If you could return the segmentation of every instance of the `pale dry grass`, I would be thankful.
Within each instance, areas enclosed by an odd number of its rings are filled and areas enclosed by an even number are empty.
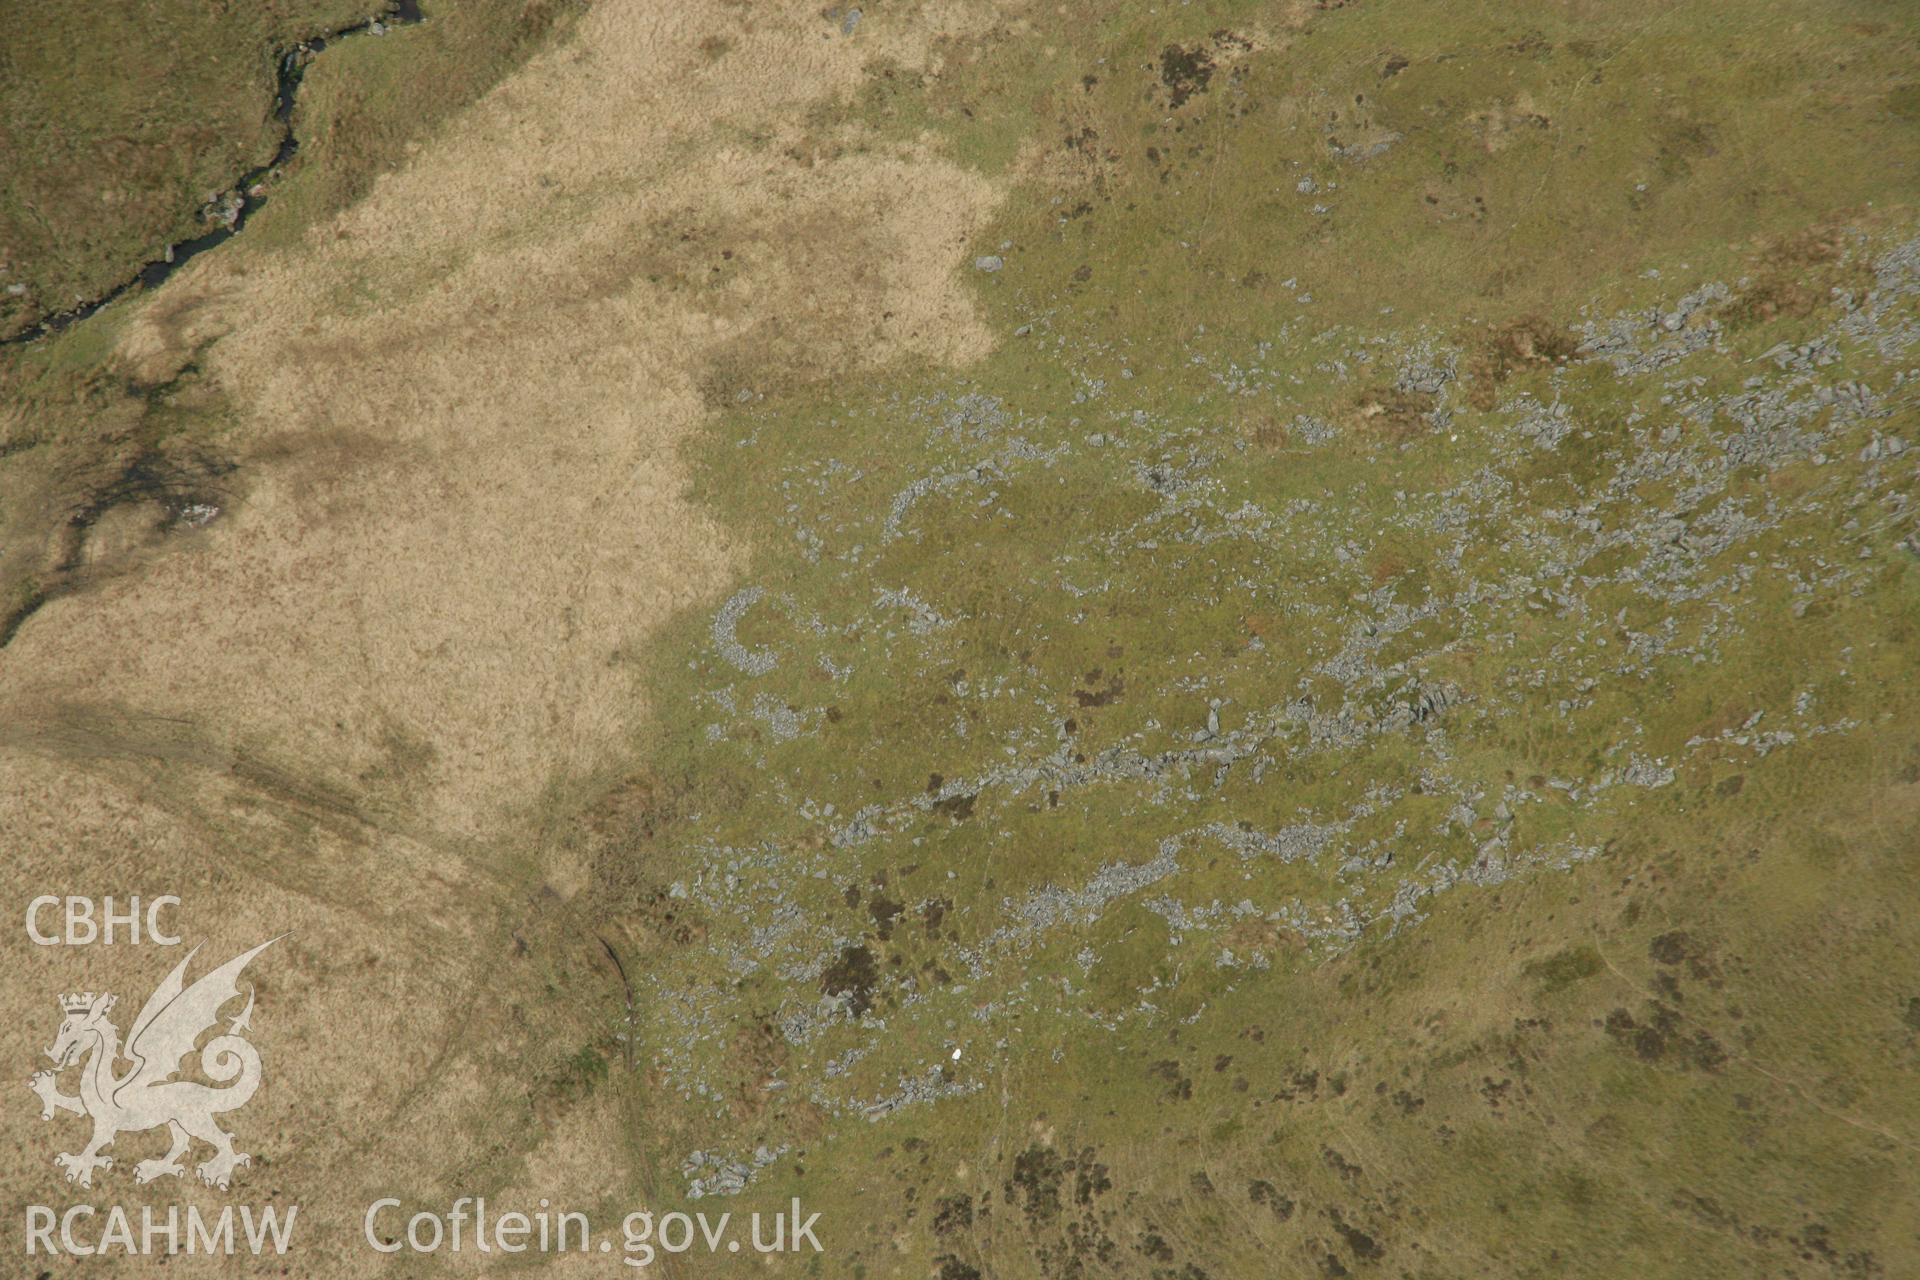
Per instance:
[[[163,778],[151,758],[85,759],[69,740],[59,752],[0,750],[0,840],[9,851],[11,898],[22,907],[35,892],[152,897],[171,891],[185,900],[167,919],[187,945],[48,948],[31,944],[19,924],[0,935],[10,1015],[0,1027],[0,1056],[16,1069],[6,1111],[11,1141],[0,1169],[0,1200],[17,1219],[23,1204],[119,1203],[130,1207],[194,1203],[214,1213],[226,1202],[301,1204],[306,1215],[338,1213],[387,1187],[418,1185],[477,1153],[460,1121],[499,1089],[451,1046],[470,1052],[497,1039],[499,1013],[476,1008],[475,996],[507,957],[512,943],[496,930],[501,894],[468,864],[402,838],[386,838],[376,852],[359,839],[247,816],[253,790],[188,760]],[[113,991],[121,1000],[115,1019],[124,1033],[144,999],[195,944],[190,979],[262,940],[287,935],[250,967],[244,982],[258,994],[252,1036],[264,1060],[264,1084],[251,1103],[225,1120],[239,1148],[256,1154],[229,1197],[188,1180],[137,1186],[132,1164],[165,1148],[164,1133],[126,1133],[111,1148],[118,1162],[85,1193],[63,1184],[51,1157],[84,1146],[90,1126],[69,1114],[43,1124],[21,1081],[42,1067],[62,1016],[55,997],[67,990]],[[311,1215],[300,1238],[323,1255],[352,1240],[345,1232],[317,1232]]]
[[[273,1162],[243,1174],[247,1197],[357,1207],[359,1194],[482,1160],[466,1124],[527,1087],[498,1073],[517,1051],[506,1005],[514,927],[538,934],[525,895],[542,877],[533,816],[551,784],[616,768],[644,745],[637,647],[674,611],[714,598],[745,554],[689,497],[679,447],[714,401],[904,358],[959,363],[990,345],[957,272],[998,191],[924,146],[803,137],[808,108],[858,85],[865,59],[881,55],[937,73],[933,36],[973,21],[955,7],[848,42],[811,6],[598,4],[567,46],[539,56],[297,251],[265,256],[240,240],[180,273],[131,320],[113,359],[128,376],[155,383],[195,358],[236,410],[237,506],[125,571],[49,603],[24,625],[0,661],[0,823],[16,892],[181,892],[187,929],[214,963],[265,935],[297,930],[273,961],[260,1038],[271,1054],[268,1087],[235,1123]],[[30,947],[17,929],[2,939],[12,974],[0,1059],[25,1065],[53,1034],[54,991],[91,983],[139,1000],[172,960],[154,949],[56,952]],[[62,1202],[47,1134],[35,1122],[0,1162],[8,1201]],[[600,1150],[609,1117],[596,1112],[586,1131],[557,1133],[533,1172]],[[103,1195],[138,1203],[124,1160]]]
[[[954,275],[966,238],[995,200],[988,183],[915,148],[793,160],[794,120],[808,104],[858,81],[863,47],[901,53],[900,40],[856,47],[802,9],[781,15],[636,4],[599,7],[570,46],[540,59],[478,106],[457,131],[293,253],[262,261],[214,254],[176,280],[132,326],[118,356],[135,377],[161,379],[210,339],[202,361],[243,412],[248,500],[193,549],[91,595],[47,607],[15,641],[0,675],[0,706],[96,700],[188,718],[221,740],[255,744],[284,764],[352,791],[354,778],[388,767],[393,733],[427,746],[417,812],[436,831],[482,840],[557,771],[590,771],[624,748],[637,716],[631,666],[619,658],[661,618],[718,590],[736,554],[706,514],[688,506],[675,447],[705,410],[699,385],[716,354],[770,381],[820,376],[905,354],[952,362],[980,353],[988,341]],[[722,23],[732,48],[715,60],[698,49]]]

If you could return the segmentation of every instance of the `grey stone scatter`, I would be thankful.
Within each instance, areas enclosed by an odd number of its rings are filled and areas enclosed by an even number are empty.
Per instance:
[[[749,650],[736,639],[735,631],[740,620],[752,606],[764,596],[764,589],[758,586],[750,586],[735,593],[717,612],[711,630],[713,642],[721,657],[731,665],[750,675],[764,675],[774,670],[777,665],[776,656],[764,650]]]
[[[718,1102],[732,1087],[724,1027],[746,978],[792,1058],[781,1067],[831,1113],[884,1117],[980,1087],[901,1054],[902,1031],[978,1026],[1007,1046],[1039,1015],[1065,1014],[1115,1033],[1166,1018],[1157,978],[1097,1017],[1084,1008],[1084,984],[1105,958],[1100,924],[1130,907],[1153,911],[1222,984],[1254,980],[1265,956],[1228,932],[1256,922],[1287,933],[1313,963],[1377,931],[1416,928],[1441,896],[1567,869],[1604,855],[1590,840],[1535,838],[1533,820],[1691,802],[1679,776],[1699,760],[1752,760],[1858,726],[1838,712],[1814,725],[1807,686],[1738,727],[1676,743],[1638,708],[1766,619],[1867,588],[1882,556],[1920,554],[1907,495],[1914,465],[1902,378],[1860,373],[1856,355],[1920,341],[1892,301],[1920,281],[1919,243],[1877,261],[1874,289],[1846,300],[1839,323],[1724,371],[1735,338],[1719,328],[1731,290],[1709,284],[1657,307],[1584,323],[1564,371],[1537,370],[1487,412],[1459,413],[1460,446],[1424,435],[1415,447],[1444,452],[1451,478],[1442,489],[1392,466],[1400,447],[1347,435],[1340,398],[1385,383],[1453,409],[1464,353],[1431,335],[1285,334],[1241,351],[1195,350],[1215,412],[1285,425],[1278,440],[1183,420],[1126,400],[1151,379],[1102,381],[1141,362],[1119,344],[1063,371],[1085,417],[1049,423],[957,379],[947,391],[895,401],[903,429],[926,431],[926,473],[849,505],[825,464],[789,474],[792,523],[864,552],[827,561],[849,586],[841,616],[812,624],[834,657],[797,651],[787,692],[731,689],[717,663],[702,701],[776,746],[813,731],[842,681],[935,682],[952,762],[925,783],[882,794],[851,771],[799,782],[769,754],[761,783],[800,819],[805,844],[699,850],[708,867],[675,891],[711,932],[716,972],[652,978],[649,1044],[669,1089]],[[1094,467],[1134,504],[1111,527],[1090,526],[1016,582],[1065,606],[1039,620],[993,619],[1006,670],[982,670],[971,649],[987,620],[962,615],[910,540],[958,521],[1000,521],[1026,496],[1072,480],[1071,466]],[[1079,663],[1128,670],[1124,698],[1083,711],[1074,697],[1105,698],[1105,676],[1060,685],[1040,658],[1068,626],[1093,630],[1146,557],[1190,580],[1186,606],[1220,612],[1220,645],[1169,656],[1149,679],[1134,654]],[[870,934],[868,876],[918,865],[912,889],[887,884],[905,922],[936,897],[955,936],[936,952],[951,981],[882,974],[886,996],[857,1016],[849,994],[823,995],[821,975]],[[1474,777],[1473,730],[1526,715],[1541,733],[1604,734],[1598,758],[1500,782]],[[1092,803],[1113,818],[1113,843],[1058,871],[1009,879],[1022,814]],[[1380,467],[1350,488],[1275,493],[1222,464],[1268,451],[1278,474],[1305,447],[1331,447]],[[1357,750],[1392,733],[1409,763],[1344,813],[1300,804],[1287,788],[1349,768]],[[733,630],[763,593],[755,587],[722,604],[712,634],[724,666],[757,677],[774,673],[775,653],[741,647]],[[1847,484],[1858,486],[1837,547],[1787,538]],[[1281,345],[1320,358],[1332,401],[1273,371]],[[1530,478],[1579,467],[1580,481],[1546,508],[1529,501]],[[1420,549],[1417,574],[1375,575],[1400,534]],[[1818,467],[1812,497],[1764,479],[1785,467]],[[743,1177],[724,1162],[688,1172],[712,1195]],[[1617,379],[1618,400],[1574,398],[1581,378]],[[1089,715],[1125,731],[1096,740]]]

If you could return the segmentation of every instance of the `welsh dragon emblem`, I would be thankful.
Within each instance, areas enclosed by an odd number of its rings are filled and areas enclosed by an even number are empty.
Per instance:
[[[195,1140],[212,1146],[215,1152],[195,1169],[202,1182],[226,1190],[236,1167],[251,1163],[216,1121],[218,1115],[238,1109],[252,1098],[262,1078],[258,1050],[240,1034],[249,1029],[254,997],[249,987],[246,1006],[229,1020],[225,1030],[198,1048],[200,1072],[221,1087],[176,1078],[202,1035],[217,1026],[221,1009],[241,994],[237,982],[244,968],[278,938],[260,944],[186,986],[185,977],[191,951],[155,990],[132,1023],[123,1050],[119,1030],[108,1016],[118,1000],[113,994],[75,993],[59,998],[65,1017],[48,1055],[57,1066],[34,1074],[28,1085],[41,1100],[43,1121],[62,1110],[92,1118],[92,1139],[80,1152],[55,1156],[68,1181],[88,1188],[96,1169],[112,1168],[114,1159],[101,1153],[119,1134],[167,1127],[172,1141],[164,1157],[139,1161],[133,1169],[136,1183],[185,1173],[181,1160]],[[59,1092],[58,1073],[81,1063],[77,1097]]]

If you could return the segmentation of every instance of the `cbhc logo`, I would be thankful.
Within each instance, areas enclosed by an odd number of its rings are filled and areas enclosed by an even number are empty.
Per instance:
[[[136,944],[142,942],[142,924],[144,920],[146,938],[155,944],[171,946],[181,943],[181,937],[163,932],[160,922],[161,908],[180,905],[180,898],[172,895],[163,895],[147,901],[143,917],[141,897],[132,896],[123,912],[116,912],[114,898],[108,895],[97,902],[89,897],[44,895],[31,900],[26,913],[27,932],[34,943],[41,945],[89,945],[97,941],[111,946],[116,940],[116,929],[120,930],[124,941]],[[63,914],[55,916],[59,931],[51,935],[41,932],[39,921],[44,909],[63,907]]]

